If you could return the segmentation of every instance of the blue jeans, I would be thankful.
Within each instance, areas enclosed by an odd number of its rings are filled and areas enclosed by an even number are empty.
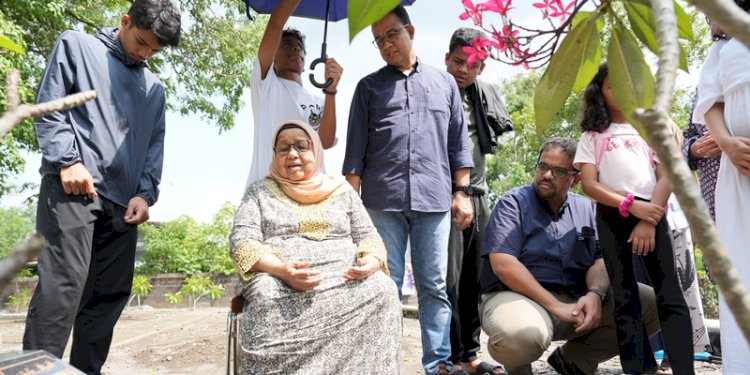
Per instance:
[[[446,281],[450,216],[450,212],[428,213],[415,211],[399,212],[390,212],[367,209],[369,214],[384,242],[388,253],[388,265],[392,278],[398,287],[400,296],[404,276],[405,256],[408,239],[411,247],[411,261],[417,290],[423,353],[422,364],[427,375],[437,373],[439,364],[444,363],[450,365],[449,358],[451,354],[450,335],[451,306],[446,295]]]

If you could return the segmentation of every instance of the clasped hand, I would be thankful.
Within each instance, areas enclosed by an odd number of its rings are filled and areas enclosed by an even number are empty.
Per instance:
[[[579,298],[575,304],[561,302],[552,314],[561,321],[572,323],[575,328],[575,332],[579,333],[588,331],[598,326],[601,318],[601,300],[599,296],[589,293]]]
[[[473,210],[470,198],[464,193],[460,192],[455,194],[452,201],[451,210],[452,221],[456,224],[458,230],[463,230],[469,227],[473,219]]]
[[[323,280],[320,270],[314,270],[310,268],[310,262],[296,261],[290,261],[282,264],[278,277],[294,290],[301,291],[309,291],[320,285]],[[381,269],[381,262],[376,256],[364,256],[356,260],[356,265],[349,268],[342,276],[345,281],[361,280],[366,278]]]
[[[368,277],[382,268],[381,260],[374,256],[369,255],[356,259],[356,265],[350,268],[344,273],[343,278],[347,282],[356,280],[360,280],[364,279]]]
[[[656,225],[661,219],[666,212],[665,208],[649,202],[639,200],[635,200],[628,208],[629,212],[638,218],[644,221],[651,223],[652,225]]]
[[[733,137],[726,151],[727,155],[732,163],[737,169],[739,173],[745,176],[750,176],[750,138],[740,137]]]

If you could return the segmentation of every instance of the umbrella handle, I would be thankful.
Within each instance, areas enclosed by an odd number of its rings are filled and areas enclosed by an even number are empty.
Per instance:
[[[333,82],[333,78],[328,78],[325,82],[321,83],[315,80],[315,73],[310,73],[309,76],[312,85],[318,88],[324,89],[330,86]],[[322,57],[320,57],[314,60],[313,60],[310,66],[310,70],[314,70],[316,66],[320,63],[325,63],[326,59]]]
[[[311,82],[315,87],[319,88],[324,89],[328,87],[333,83],[333,79],[329,78],[323,83],[316,81],[314,74],[315,67],[321,63],[325,63],[326,59],[326,43],[323,43],[322,46],[321,57],[314,59],[311,64],[310,68],[313,72],[309,73],[309,78]]]

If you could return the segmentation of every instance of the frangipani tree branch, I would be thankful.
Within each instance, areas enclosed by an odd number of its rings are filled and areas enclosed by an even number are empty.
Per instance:
[[[35,105],[19,105],[18,89],[19,79],[19,72],[14,69],[9,72],[7,79],[6,113],[0,119],[0,138],[2,138],[16,126],[26,118],[63,110],[78,106],[96,97],[96,91],[89,91],[66,96],[56,100]],[[41,236],[34,234],[23,242],[8,256],[0,261],[0,291],[4,288],[29,261],[37,257],[47,243]]]
[[[95,90],[88,91],[69,95],[65,97],[48,102],[31,105],[19,105],[17,90],[18,84],[18,72],[13,70],[9,73],[8,80],[8,90],[7,111],[0,119],[0,138],[2,138],[16,126],[26,118],[38,116],[75,107],[95,98],[97,94]]]
[[[679,63],[679,51],[677,23],[672,0],[652,0],[652,8],[656,23],[659,47],[659,65],[657,76],[656,96],[653,109],[638,109],[634,116],[640,122],[649,138],[659,158],[665,172],[685,214],[691,228],[702,228],[693,232],[696,243],[703,249],[704,255],[712,266],[714,277],[722,292],[746,339],[750,341],[750,303],[750,299],[721,242],[716,228],[687,164],[671,133],[668,114],[672,102],[675,79]],[[726,16],[737,10],[735,6],[733,11],[725,10]],[[716,0],[717,4],[726,0]]]
[[[1,260],[0,261],[0,290],[3,290],[8,283],[25,267],[27,263],[38,256],[38,255],[46,245],[46,241],[40,236],[36,234],[33,234],[19,245],[11,254]]]

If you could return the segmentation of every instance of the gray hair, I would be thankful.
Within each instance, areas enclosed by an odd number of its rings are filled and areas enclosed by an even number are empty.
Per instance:
[[[548,140],[541,146],[538,159],[540,159],[542,154],[547,151],[553,149],[559,149],[569,156],[572,161],[575,157],[577,146],[577,142],[571,138],[565,137],[556,137]]]

